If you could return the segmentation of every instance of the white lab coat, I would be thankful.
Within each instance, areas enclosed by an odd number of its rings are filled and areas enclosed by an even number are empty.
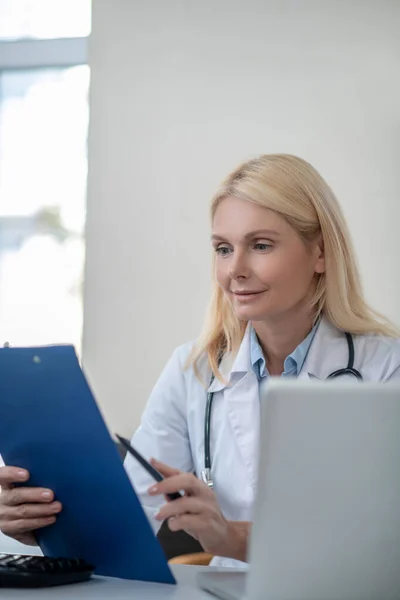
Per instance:
[[[251,521],[257,477],[259,431],[259,385],[250,363],[250,329],[248,328],[236,357],[225,356],[221,364],[221,371],[231,384],[227,387],[216,378],[209,388],[214,394],[211,425],[211,459],[215,490],[220,508],[227,519],[239,521]],[[186,472],[195,472],[199,477],[204,466],[204,418],[206,402],[206,389],[211,376],[205,365],[200,372],[207,385],[203,386],[191,368],[183,369],[192,345],[187,343],[174,352],[152,392],[142,418],[141,424],[133,438],[132,444],[147,458],[155,457],[172,466]],[[400,380],[400,341],[375,335],[354,336],[355,354],[354,367],[361,372],[365,381],[377,381]],[[298,379],[309,378],[326,379],[330,373],[347,365],[348,357],[348,347],[344,334],[331,325],[326,319],[322,319]],[[160,524],[153,518],[164,501],[161,497],[153,498],[148,496],[147,489],[153,482],[140,465],[129,456],[124,464],[152,525],[156,531]],[[243,567],[244,564],[230,559],[214,558],[213,565]]]

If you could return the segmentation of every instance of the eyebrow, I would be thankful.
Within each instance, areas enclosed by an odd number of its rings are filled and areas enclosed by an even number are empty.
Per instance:
[[[280,233],[274,230],[264,229],[259,229],[261,230],[257,230],[247,233],[245,236],[244,235],[245,239],[250,239],[259,236],[270,236],[270,235],[274,236],[279,237]],[[218,234],[213,234],[210,239],[214,241],[218,240],[222,240],[226,239],[222,236]]]

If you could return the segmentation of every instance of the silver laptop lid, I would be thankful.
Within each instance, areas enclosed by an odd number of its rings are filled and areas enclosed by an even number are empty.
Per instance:
[[[400,590],[400,386],[393,384],[356,384],[337,381],[328,383],[277,380],[271,380],[262,393],[262,400],[258,487],[251,544],[247,597],[251,600],[350,600],[370,598],[399,599]]]

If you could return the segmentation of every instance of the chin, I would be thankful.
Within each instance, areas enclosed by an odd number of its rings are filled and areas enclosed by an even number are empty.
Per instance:
[[[262,321],[268,319],[273,313],[272,311],[260,310],[251,309],[250,307],[241,307],[234,311],[238,319],[242,321]]]

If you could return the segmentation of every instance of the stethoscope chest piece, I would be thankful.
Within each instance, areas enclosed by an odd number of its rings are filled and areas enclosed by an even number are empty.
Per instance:
[[[212,480],[211,474],[211,470],[210,468],[206,468],[201,471],[201,477],[204,483],[206,483],[209,488],[212,489],[213,489],[214,485],[213,478]]]

